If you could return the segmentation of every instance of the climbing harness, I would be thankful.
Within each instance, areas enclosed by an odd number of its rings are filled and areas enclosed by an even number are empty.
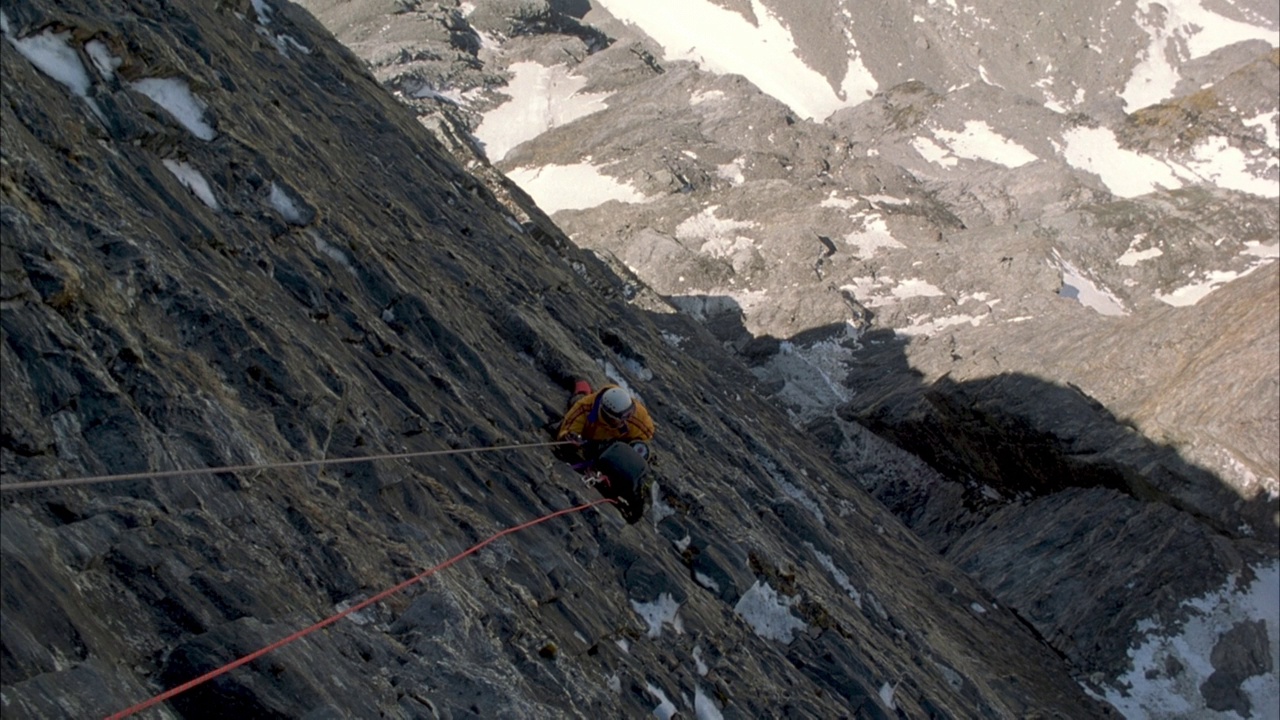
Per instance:
[[[583,476],[584,483],[589,487],[597,490],[599,486],[610,487],[610,483],[609,478],[599,471],[593,470],[588,470]]]

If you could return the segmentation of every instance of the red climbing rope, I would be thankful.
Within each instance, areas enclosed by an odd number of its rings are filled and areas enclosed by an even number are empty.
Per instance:
[[[349,608],[283,638],[267,646],[138,704],[108,716],[107,720],[116,720],[131,716],[259,658],[270,652],[328,626],[347,616],[386,598],[414,584],[476,552],[500,538],[546,521],[556,517],[584,510],[600,504],[613,503],[614,499],[602,498],[591,502],[553,512],[516,526],[501,531],[447,560],[391,588],[377,594]]]

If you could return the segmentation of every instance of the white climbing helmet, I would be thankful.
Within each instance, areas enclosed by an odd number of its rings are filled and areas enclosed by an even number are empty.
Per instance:
[[[600,404],[601,414],[608,421],[615,423],[624,423],[634,414],[635,404],[630,394],[625,390],[619,387],[611,387],[602,392]]]

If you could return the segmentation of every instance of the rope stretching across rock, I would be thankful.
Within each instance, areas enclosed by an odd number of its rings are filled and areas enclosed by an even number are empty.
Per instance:
[[[128,717],[172,698],[184,692],[233,670],[265,655],[270,652],[328,626],[347,616],[386,598],[418,582],[476,552],[500,538],[560,516],[581,511],[595,506],[615,502],[608,498],[602,498],[591,502],[553,512],[499,532],[445,561],[401,583],[329,617],[205,674],[110,716],[105,720],[117,720]]]
[[[157,479],[203,474],[211,474],[313,466],[346,464],[382,460],[417,458],[431,456],[493,452],[556,446],[572,444],[566,441],[554,441],[511,445],[400,453],[344,458],[333,458],[314,460],[288,461],[274,463],[234,465],[218,467],[92,476],[36,481],[6,482],[0,481],[0,491],[13,491],[84,485],[134,480]]]
[[[559,516],[581,511],[598,505],[616,503],[613,498],[601,498],[591,502],[549,513],[527,522],[501,531],[443,562],[395,586],[251,653],[140,703],[108,716],[107,720],[116,720],[134,715],[251,662],[277,649],[333,624],[422,580],[476,552],[500,538]],[[85,485],[135,480],[160,479],[184,476],[343,464],[449,455],[517,450],[570,444],[567,440],[500,446],[383,454],[357,457],[222,466],[218,467],[91,476],[23,482],[0,482],[0,491],[14,491]]]

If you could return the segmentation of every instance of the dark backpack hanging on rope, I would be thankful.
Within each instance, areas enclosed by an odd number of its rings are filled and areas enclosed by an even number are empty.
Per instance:
[[[642,518],[648,502],[648,483],[643,481],[648,469],[648,463],[626,442],[614,442],[604,449],[591,465],[591,469],[607,478],[607,482],[600,483],[597,488],[603,496],[616,500],[618,509],[628,523],[633,524]]]

